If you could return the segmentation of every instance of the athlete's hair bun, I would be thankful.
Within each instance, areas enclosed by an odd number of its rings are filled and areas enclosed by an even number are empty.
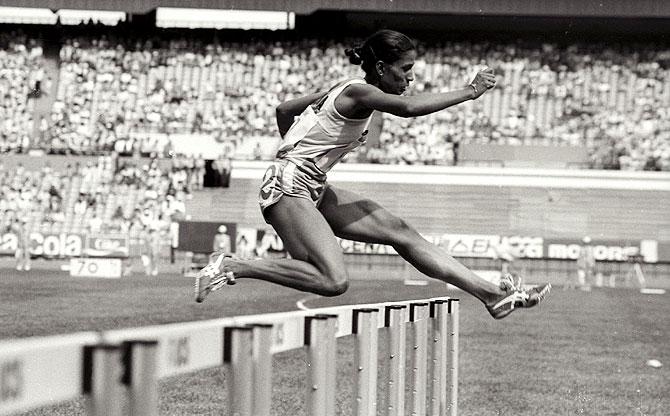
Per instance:
[[[345,55],[349,57],[349,62],[355,65],[359,65],[361,64],[363,60],[361,55],[362,51],[362,47],[353,47],[355,48],[350,48],[345,50]]]

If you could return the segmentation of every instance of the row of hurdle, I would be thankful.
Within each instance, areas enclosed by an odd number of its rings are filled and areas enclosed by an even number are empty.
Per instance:
[[[336,410],[337,338],[354,336],[354,363],[352,409],[355,416],[456,415],[458,410],[458,369],[459,301],[452,298],[434,298],[423,300],[330,307],[310,310],[234,317],[100,332],[86,332],[60,336],[0,341],[0,415],[14,414],[83,397],[86,414],[90,416],[158,416],[158,381],[165,378],[210,368],[224,367],[228,398],[224,414],[239,416],[270,416],[272,407],[272,362],[274,354],[300,348],[307,348],[305,414],[316,416],[335,416]],[[384,399],[378,402],[378,391],[383,391]]]

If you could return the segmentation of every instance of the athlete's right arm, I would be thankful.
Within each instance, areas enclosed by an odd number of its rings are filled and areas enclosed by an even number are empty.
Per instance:
[[[432,93],[413,96],[404,96],[386,93],[374,86],[363,84],[355,84],[345,92],[351,99],[357,103],[356,107],[363,109],[372,110],[389,113],[397,116],[406,118],[427,115],[447,108],[473,98],[473,89],[469,87],[444,93]]]
[[[413,117],[427,115],[447,108],[465,101],[475,99],[482,95],[485,91],[495,86],[495,76],[492,71],[485,70],[478,73],[470,85],[462,89],[441,93],[428,93],[410,96],[405,96],[386,93],[374,86],[367,84],[353,84],[344,91],[346,97],[344,105],[347,105],[346,100],[358,110],[374,110],[389,113],[401,117]]]
[[[283,102],[276,107],[276,118],[280,136],[283,138],[293,123],[296,116],[300,115],[309,105],[322,98],[328,92],[324,91],[307,95]]]

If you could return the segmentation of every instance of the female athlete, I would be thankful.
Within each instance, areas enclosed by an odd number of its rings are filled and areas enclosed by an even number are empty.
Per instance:
[[[366,77],[342,81],[329,90],[286,101],[276,108],[276,119],[282,140],[274,162],[266,171],[260,191],[259,202],[265,220],[273,226],[291,257],[284,259],[238,259],[225,252],[214,256],[211,262],[197,274],[195,283],[196,301],[201,303],[210,292],[241,278],[254,278],[325,296],[336,296],[346,292],[348,285],[348,277],[341,248],[335,237],[371,243],[390,245],[407,261],[425,275],[455,285],[481,300],[494,318],[500,319],[519,307],[530,307],[539,303],[551,289],[549,284],[524,289],[507,276],[498,285],[481,278],[438,247],[427,241],[407,223],[371,200],[327,183],[326,173],[347,153],[365,143],[367,130],[373,111],[385,112],[402,117],[416,117],[436,112],[469,100],[476,99],[495,86],[496,78],[492,70],[488,69],[478,72],[468,86],[455,91],[407,96],[402,95],[414,78],[412,69],[416,58],[416,47],[408,37],[395,31],[383,30],[370,36],[361,46],[345,51],[352,63],[361,65]]]

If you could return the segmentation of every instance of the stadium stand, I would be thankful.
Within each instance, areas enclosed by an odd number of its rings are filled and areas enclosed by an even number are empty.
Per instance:
[[[591,168],[643,170],[667,170],[669,160],[667,111],[670,104],[670,78],[667,66],[670,55],[667,49],[655,49],[650,45],[627,46],[623,45],[577,44],[562,46],[555,44],[528,45],[521,42],[510,44],[466,43],[440,44],[427,49],[416,65],[417,81],[415,89],[419,91],[436,91],[455,88],[467,82],[473,67],[484,62],[502,76],[495,89],[474,103],[432,115],[427,119],[401,120],[389,117],[392,128],[385,129],[383,141],[397,143],[407,134],[411,140],[423,140],[429,146],[435,143],[523,144],[586,147],[591,155]],[[454,145],[444,144],[448,149]]]
[[[383,163],[454,165],[459,144],[482,144],[566,146],[588,149],[591,167],[658,170],[668,169],[669,152],[666,114],[670,105],[670,77],[665,67],[669,52],[646,45],[634,51],[625,46],[532,44],[516,43],[499,45],[461,42],[426,46],[416,65],[415,92],[455,89],[465,84],[479,63],[485,62],[502,76],[498,87],[478,101],[427,117],[407,120],[385,115],[380,147],[371,146],[368,155],[358,158]],[[274,106],[284,98],[323,88],[341,78],[356,75],[356,68],[348,64],[342,56],[343,43],[323,43],[315,39],[279,43],[265,42],[206,44],[200,41],[180,39],[154,46],[152,42],[112,43],[102,38],[67,42],[61,50],[61,86],[58,97],[64,102],[54,107],[53,119],[62,121],[64,109],[85,119],[87,126],[74,136],[94,141],[96,149],[110,146],[115,137],[127,136],[130,131],[177,133],[206,133],[239,146],[255,137],[276,135],[273,120]],[[105,120],[93,120],[89,114],[105,113]],[[61,136],[62,130],[55,128],[51,136]],[[248,157],[251,151],[241,152]]]
[[[32,134],[33,128],[33,100],[29,99],[30,95],[39,94],[42,82],[46,81],[41,65],[43,61],[42,46],[36,41],[19,32],[11,31],[0,34],[0,95],[2,99],[2,105],[0,105],[0,153],[25,151],[35,144],[35,139]]]
[[[128,234],[132,239],[139,239],[143,231],[152,228],[167,234],[170,220],[185,215],[184,202],[190,189],[192,170],[176,164],[172,167],[164,163],[162,168],[156,160],[135,160],[128,158],[119,160],[110,156],[100,156],[95,162],[90,159],[82,163],[76,161],[54,169],[48,162],[41,168],[26,168],[20,161],[8,166],[0,163],[0,223],[17,213],[26,220],[29,230],[45,233],[66,233],[83,234],[88,232]]]
[[[415,67],[414,93],[458,88],[467,83],[474,70],[484,62],[501,76],[497,88],[477,101],[425,117],[410,120],[384,115],[380,140],[370,139],[368,148],[348,160],[392,164],[479,164],[490,159],[459,157],[460,152],[472,156],[466,147],[482,145],[564,147],[572,148],[576,156],[554,164],[560,167],[589,167],[599,169],[670,170],[670,76],[668,68],[670,52],[662,46],[650,44],[536,43],[520,41],[495,43],[473,42],[421,43],[421,52]],[[283,99],[323,88],[341,78],[357,75],[357,68],[347,62],[341,51],[356,39],[341,42],[307,38],[278,42],[262,38],[246,41],[209,41],[193,38],[118,37],[110,35],[64,38],[59,51],[58,89],[51,110],[46,149],[53,153],[96,154],[113,150],[131,154],[137,146],[142,153],[169,154],[167,135],[202,135],[228,144],[237,159],[270,158],[273,149],[254,150],[264,138],[275,138],[274,107]],[[3,106],[12,115],[3,127],[3,151],[26,151],[31,145],[32,117],[27,80],[43,58],[34,41],[19,36],[3,47],[14,58],[3,61],[6,66],[19,59],[28,63],[20,74],[4,71],[6,83],[22,82],[26,91],[12,90],[13,104]],[[502,160],[501,165],[522,166],[514,161],[522,152],[510,150],[511,159]]]

